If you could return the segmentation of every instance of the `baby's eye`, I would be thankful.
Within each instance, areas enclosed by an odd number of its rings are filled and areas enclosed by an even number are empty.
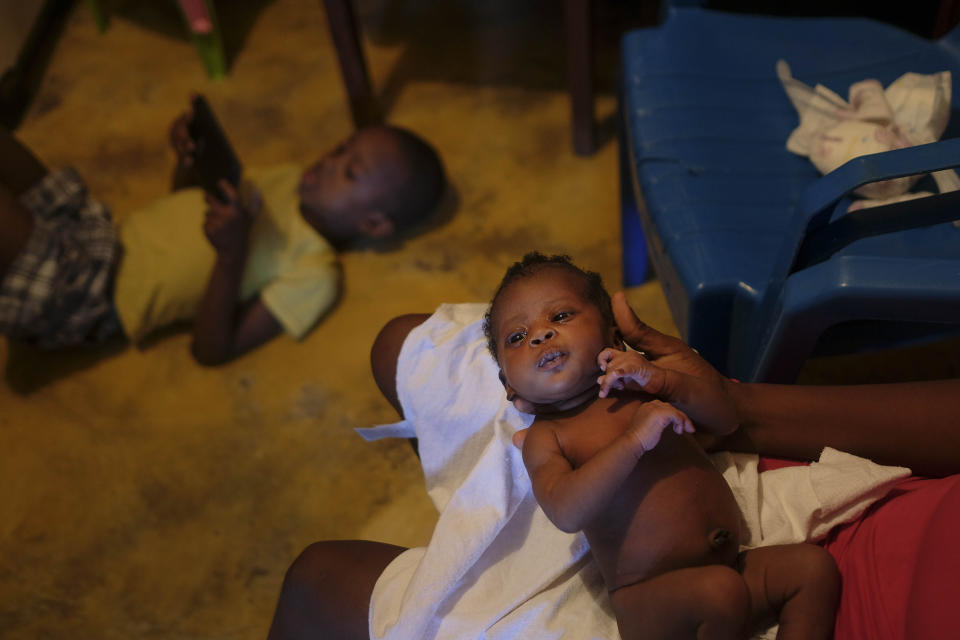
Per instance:
[[[572,316],[572,313],[568,311],[562,311],[555,314],[553,318],[553,322],[559,322],[567,319]]]
[[[508,335],[506,339],[506,344],[515,344],[520,342],[525,338],[526,332],[522,331],[518,331]]]

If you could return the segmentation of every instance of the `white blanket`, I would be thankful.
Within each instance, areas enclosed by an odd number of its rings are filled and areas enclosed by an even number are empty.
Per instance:
[[[533,417],[518,412],[506,400],[480,326],[484,304],[442,305],[427,322],[411,331],[403,346],[397,368],[398,393],[406,418],[402,423],[358,431],[367,438],[417,436],[428,492],[440,515],[429,546],[405,551],[387,567],[375,586],[369,616],[371,637],[385,640],[559,638],[582,640],[619,638],[606,592],[583,535],[563,533],[554,526],[537,506],[520,453],[511,444],[512,433],[529,425]],[[756,456],[723,453],[714,460],[733,489],[750,533],[749,546],[816,539],[835,525],[855,517],[910,472],[903,468],[884,467],[840,452],[826,450],[819,463],[758,474]]]
[[[778,76],[787,95],[798,112],[800,123],[792,132],[786,144],[788,151],[808,157],[822,174],[828,173],[855,157],[934,142],[940,139],[946,128],[950,115],[952,77],[950,70],[928,75],[905,72],[885,89],[877,79],[866,79],[849,86],[849,102],[821,84],[812,88],[793,78],[787,61],[779,60],[776,67]],[[920,179],[919,175],[898,177],[862,185],[855,191],[866,199],[853,202],[849,207],[849,211],[905,201],[933,195],[929,191],[907,192]],[[932,172],[940,193],[960,190],[960,178],[953,169]]]

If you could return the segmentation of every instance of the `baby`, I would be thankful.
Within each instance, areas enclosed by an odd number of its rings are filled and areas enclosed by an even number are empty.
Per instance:
[[[741,516],[731,491],[692,433],[722,435],[737,429],[736,414],[707,394],[700,394],[692,377],[684,406],[695,421],[676,408],[638,391],[652,369],[640,353],[625,351],[614,322],[610,299],[597,274],[579,269],[566,257],[530,253],[509,269],[492,300],[484,325],[489,347],[500,368],[508,399],[534,407],[537,416],[523,443],[523,457],[539,504],[553,523],[566,532],[584,531],[607,587],[622,638],[747,638],[757,627],[779,620],[778,638],[831,638],[840,585],[836,565],[826,550],[811,544],[772,546],[740,552]]]

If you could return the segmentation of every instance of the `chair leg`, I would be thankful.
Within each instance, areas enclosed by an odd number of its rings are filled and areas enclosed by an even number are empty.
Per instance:
[[[357,128],[372,124],[376,124],[382,121],[379,104],[373,92],[365,60],[361,46],[353,7],[352,0],[323,0],[332,36],[339,60],[343,80],[348,96],[352,119]]]
[[[571,96],[573,148],[578,155],[590,155],[595,151],[596,143],[593,97],[593,37],[592,0],[565,0],[565,22],[568,89]]]
[[[618,147],[620,194],[623,283],[626,288],[643,284],[648,278],[648,253],[632,179],[632,172],[626,127],[620,108],[624,101],[618,95],[618,108],[619,122],[617,140]]]
[[[951,31],[960,21],[960,3],[956,0],[940,0],[936,20],[931,34],[931,38],[938,39]]]

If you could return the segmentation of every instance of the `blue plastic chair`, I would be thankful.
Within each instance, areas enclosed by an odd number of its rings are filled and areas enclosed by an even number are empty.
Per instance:
[[[960,140],[945,139],[933,144],[859,158],[821,178],[808,159],[786,151],[785,142],[799,120],[776,75],[775,62],[782,57],[791,65],[794,77],[811,86],[820,82],[844,96],[851,83],[873,77],[887,85],[906,71],[926,73],[950,70],[960,82],[960,28],[933,42],[876,21],[852,18],[776,18],[722,13],[698,8],[671,8],[660,26],[628,32],[622,44],[622,104],[627,149],[621,179],[633,181],[647,248],[682,336],[723,372],[743,380],[792,381],[815,347],[833,351],[890,345],[960,329],[960,228],[950,222],[960,217],[960,195],[955,193],[843,215],[855,188],[868,182],[960,165]],[[955,87],[951,105],[960,106],[960,95]]]

